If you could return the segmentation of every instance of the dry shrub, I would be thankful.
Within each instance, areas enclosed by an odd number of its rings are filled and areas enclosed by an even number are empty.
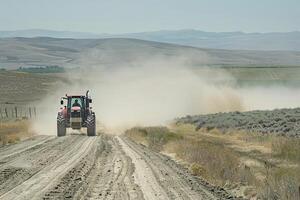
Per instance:
[[[283,199],[292,200],[296,199],[300,200],[300,155],[300,138],[292,138],[275,136],[270,134],[265,134],[253,132],[244,131],[240,130],[232,130],[225,133],[231,136],[235,137],[240,140],[247,142],[255,143],[261,145],[271,147],[271,154],[267,154],[267,158],[271,160],[281,160],[281,162],[285,162],[293,164],[296,164],[297,168],[293,165],[289,167],[273,166],[266,165],[263,173],[265,177],[265,181],[258,180],[252,175],[251,171],[247,166],[238,168],[240,171],[238,172],[241,182],[249,183],[252,185],[257,185],[258,195],[259,199]]]
[[[125,135],[134,141],[138,143],[146,144],[147,143],[146,138],[147,134],[144,130],[144,129],[139,127],[135,127],[130,129],[129,129],[125,131]]]
[[[300,158],[300,138],[273,137],[271,142],[272,152],[272,157],[281,159],[286,160],[284,162],[292,162],[297,164],[297,167],[286,167],[266,169],[268,171],[266,172],[267,176],[266,179],[260,192],[260,197],[263,199],[275,199],[300,200],[300,162],[299,164]]]
[[[182,138],[179,134],[176,134],[170,131],[168,128],[164,127],[135,127],[125,131],[125,135],[129,137],[137,142],[144,141],[147,143],[148,147],[152,149],[157,151],[161,151],[166,143],[172,140],[174,140]]]
[[[276,137],[270,134],[264,134],[257,132],[250,131],[244,130],[239,130],[234,129],[230,130],[226,130],[228,131],[224,134],[236,137],[239,140],[247,142],[258,143],[262,145],[269,144],[269,143],[272,139]]]
[[[8,139],[6,135],[0,135],[0,144],[4,145],[8,143]]]
[[[190,139],[185,138],[177,141],[173,146],[176,154],[179,158],[184,160],[192,164],[191,169],[193,173],[198,174],[205,178],[211,182],[218,185],[223,185],[227,182],[236,183],[244,182],[248,182],[252,179],[254,179],[252,174],[250,170],[245,170],[240,164],[239,155],[233,151],[227,148],[222,145],[203,140],[197,141]]]
[[[197,176],[201,176],[202,177],[207,176],[207,172],[206,172],[205,168],[204,168],[200,165],[197,163],[193,163],[192,165],[191,163],[190,169],[193,175]]]
[[[209,129],[209,133],[216,135],[220,135],[223,134],[222,131],[218,130],[220,129],[214,128],[210,130]]]
[[[271,170],[268,175],[259,192],[259,197],[266,200],[269,199],[276,199],[295,200],[299,200],[300,198],[300,169],[299,167],[296,169],[292,170],[279,168]]]
[[[149,145],[150,148],[158,151],[162,150],[164,145],[168,142],[172,140],[178,139],[182,138],[180,136],[174,133],[170,132],[168,128],[164,127],[147,127],[149,128],[145,128],[145,129],[147,133],[147,138]]]
[[[15,143],[19,141],[23,138],[29,137],[33,135],[32,134],[30,131],[30,125],[28,121],[27,120],[23,120],[21,121],[3,122],[0,123],[0,144],[4,145],[10,143]]]
[[[279,138],[274,138],[272,142],[272,154],[276,157],[291,161],[295,161],[299,162],[300,160],[300,139],[298,138],[291,138],[277,137]]]

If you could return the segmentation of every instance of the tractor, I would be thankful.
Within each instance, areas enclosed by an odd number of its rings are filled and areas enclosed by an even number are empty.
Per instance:
[[[92,102],[92,100],[89,95],[89,90],[88,92],[87,90],[86,95],[67,95],[66,93],[66,96],[61,98],[61,102],[60,102],[62,106],[59,111],[57,117],[57,135],[58,137],[65,136],[67,128],[71,128],[76,130],[80,130],[81,128],[86,127],[87,129],[87,136],[96,136],[96,118],[95,114],[90,106]],[[63,104],[66,103],[65,105]]]

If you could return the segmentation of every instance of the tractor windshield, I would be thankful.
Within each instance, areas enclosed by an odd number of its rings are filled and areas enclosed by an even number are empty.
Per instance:
[[[83,103],[81,98],[73,98],[72,97],[71,102],[72,107],[77,107],[75,106],[79,107],[82,107]]]

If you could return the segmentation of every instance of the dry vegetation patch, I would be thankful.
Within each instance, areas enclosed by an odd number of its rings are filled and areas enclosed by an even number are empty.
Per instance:
[[[176,159],[181,161],[188,166],[192,174],[202,177],[211,183],[228,189],[238,196],[242,195],[247,198],[272,199],[299,199],[300,173],[300,139],[281,137],[269,135],[263,135],[259,133],[236,130],[229,130],[225,132],[215,128],[210,129],[204,128],[199,130],[195,130],[195,126],[188,124],[178,124],[168,127],[143,127],[133,128],[126,131],[126,135],[137,142],[144,144],[155,150],[165,152],[171,155],[175,155]]]
[[[168,128],[164,127],[135,127],[125,131],[125,135],[129,137],[135,141],[143,144],[148,146],[150,148],[157,151],[161,151],[166,143],[172,141],[172,140],[181,139],[182,137],[181,135],[170,132]]]
[[[5,103],[14,104],[19,104],[23,105],[32,104],[32,102],[39,100],[46,96],[46,94],[54,88],[58,88],[61,84],[67,82],[66,78],[59,74],[37,74],[20,72],[6,71],[0,72],[0,94],[1,92],[0,100],[0,104],[7,104]]]
[[[185,123],[195,125],[198,129],[205,128],[209,129],[218,128],[219,130],[228,131],[231,129],[238,130],[245,130],[249,132],[254,132],[259,133],[265,135],[271,134],[272,135],[294,137],[300,137],[300,108],[295,108],[293,109],[280,109],[261,111],[235,112],[221,113],[209,114],[205,115],[187,116],[183,118],[177,119],[177,123]]]
[[[17,120],[19,121],[0,122],[0,145],[4,145],[10,143],[15,143],[25,138],[27,138],[33,136],[33,134],[30,130],[30,122],[27,120]]]
[[[286,138],[281,137],[273,139],[272,144],[272,151],[273,155],[277,157],[288,161],[292,161],[300,163],[300,139],[296,138]]]

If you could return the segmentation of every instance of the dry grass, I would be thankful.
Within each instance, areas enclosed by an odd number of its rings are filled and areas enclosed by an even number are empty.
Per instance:
[[[184,131],[189,133],[203,142],[224,145],[224,147],[232,150],[234,155],[239,159],[242,166],[244,165],[244,170],[242,172],[238,172],[241,182],[243,182],[243,172],[244,174],[245,183],[256,187],[256,196],[262,199],[300,199],[300,139],[296,138],[289,138],[252,132],[248,132],[239,130],[232,130],[225,133],[216,129],[207,130],[203,129],[196,131],[186,131],[194,127],[184,125],[183,127],[179,126],[179,131]],[[251,173],[245,173],[248,169]],[[249,165],[250,161],[255,164]],[[234,163],[234,159],[230,162]],[[235,177],[234,181],[238,181]],[[254,194],[250,192],[250,196]],[[223,163],[220,160],[219,163]],[[197,166],[195,169],[198,170]]]
[[[179,139],[183,138],[178,134],[177,134],[170,132],[168,128],[164,127],[136,127],[125,131],[125,135],[129,137],[135,141],[143,144],[148,146],[150,148],[157,151],[161,151],[166,143],[172,140]]]
[[[300,175],[300,139],[279,137],[270,135],[263,135],[259,133],[251,133],[243,131],[232,130],[225,133],[217,129],[201,129],[196,131],[194,125],[173,125],[168,128],[160,127],[134,128],[126,132],[126,135],[136,141],[147,145],[151,148],[159,151],[163,151],[171,155],[175,155],[177,159],[188,165],[193,174],[201,177],[218,186],[224,186],[238,195],[242,195],[247,198],[272,199],[299,199]]]
[[[10,144],[11,143],[15,143],[19,141],[24,138],[32,136],[32,134],[30,130],[30,125],[29,121],[25,120],[20,121],[19,119],[18,121],[2,122],[0,124],[0,145]]]
[[[267,173],[267,177],[263,183],[258,187],[259,197],[262,199],[279,199],[294,200],[298,200],[300,199],[300,195],[299,191],[300,187],[300,167],[296,167],[298,168],[290,169],[282,168],[266,169]]]
[[[263,175],[263,179],[260,177],[256,177],[256,180],[252,180],[252,184],[256,186],[257,197],[261,199],[300,199],[300,138],[290,138],[252,132],[232,130],[225,133],[223,133],[216,131],[209,131],[209,134],[215,135],[219,138],[225,137],[222,142],[236,151],[246,150],[239,157],[249,157],[258,159],[255,161],[262,163],[261,167],[254,167],[250,166],[251,171],[255,174],[258,172]]]
[[[189,138],[185,138],[181,140],[174,141],[168,144],[166,148],[170,150],[176,154],[178,158],[183,159],[189,163],[192,163],[190,168],[194,174],[199,175],[206,179],[210,182],[214,184],[222,186],[226,183],[241,183],[249,184],[253,180],[253,176],[250,170],[243,165],[242,167],[238,154],[225,146],[211,141],[202,139],[200,140],[194,140]]]
[[[146,134],[144,130],[143,129],[139,127],[135,127],[125,131],[125,135],[131,139],[136,142],[144,145],[148,145],[147,142],[146,138]]]
[[[139,127],[133,128],[125,132],[126,135],[137,142],[142,143],[155,150],[160,151],[164,150],[169,153],[174,153],[177,158],[189,164],[192,173],[200,176],[206,179],[210,182],[214,184],[223,186],[226,183],[232,183],[241,182],[248,185],[253,180],[253,176],[248,168],[241,164],[238,154],[226,147],[221,143],[198,137],[194,134],[194,130],[187,126],[188,127],[178,127],[178,129],[169,129],[165,127],[144,127],[146,128]],[[211,130],[216,132],[218,130]]]
[[[272,141],[272,152],[274,156],[288,161],[291,161],[300,163],[300,139],[298,138],[286,138],[280,137],[278,138],[274,138]]]
[[[51,88],[59,88],[62,82],[66,82],[66,78],[58,74],[40,74],[24,73],[9,71],[0,72],[0,79],[1,83],[0,92],[1,93],[0,98],[0,105],[7,102],[17,104],[26,105],[43,98],[46,96],[48,91],[51,91]]]

